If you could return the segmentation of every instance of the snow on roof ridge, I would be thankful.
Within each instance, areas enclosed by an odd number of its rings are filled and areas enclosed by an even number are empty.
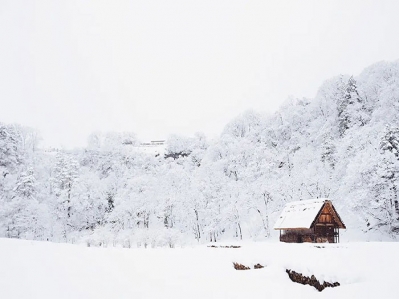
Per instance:
[[[302,200],[290,202],[286,203],[286,206],[290,205],[307,204],[314,203],[325,202],[327,200],[331,200],[327,198],[316,198],[314,199]]]

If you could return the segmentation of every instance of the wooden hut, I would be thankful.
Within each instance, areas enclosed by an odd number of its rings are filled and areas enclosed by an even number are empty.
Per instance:
[[[347,229],[331,202],[329,199],[313,199],[311,200],[307,200],[292,202],[287,204],[282,212],[273,229],[280,231],[280,242],[298,243],[307,242],[322,243],[326,242],[333,243],[339,243],[339,229]]]

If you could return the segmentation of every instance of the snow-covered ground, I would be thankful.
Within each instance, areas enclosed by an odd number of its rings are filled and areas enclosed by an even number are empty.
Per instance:
[[[87,299],[118,298],[284,298],[398,298],[397,286],[399,266],[399,243],[358,243],[322,244],[244,243],[240,249],[222,248],[210,248],[204,245],[193,247],[166,249],[91,248],[75,245],[6,239],[0,239],[0,298],[58,299],[65,298]],[[286,268],[308,275],[314,274],[318,278],[333,282],[337,281],[341,283],[340,287],[326,289],[320,293],[312,287],[291,282],[285,272]],[[238,271],[233,268],[233,262],[238,262],[251,267],[257,263],[265,265],[264,269]]]

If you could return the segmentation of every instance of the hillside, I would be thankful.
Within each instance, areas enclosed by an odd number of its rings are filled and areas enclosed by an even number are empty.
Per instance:
[[[320,88],[314,99],[289,99],[275,114],[266,115],[249,110],[227,124],[219,139],[209,140],[200,132],[193,137],[173,136],[168,137],[164,156],[134,150],[140,142],[133,133],[93,133],[89,138],[87,148],[71,151],[61,150],[45,151],[37,147],[39,137],[34,130],[17,125],[0,124],[0,205],[0,236],[4,237],[62,242],[83,242],[92,245],[112,244],[130,247],[153,247],[235,239],[264,240],[273,233],[271,229],[285,202],[313,198],[330,198],[348,228],[345,240],[396,240],[399,232],[399,120],[399,61],[377,63],[367,68],[357,77],[342,75],[326,81]]]

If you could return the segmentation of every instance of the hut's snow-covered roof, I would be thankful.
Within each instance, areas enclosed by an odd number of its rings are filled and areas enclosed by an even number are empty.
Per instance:
[[[274,229],[277,230],[293,228],[310,228],[318,213],[321,209],[323,205],[328,199],[313,199],[309,200],[298,201],[287,203],[285,207],[280,216],[275,224]]]

